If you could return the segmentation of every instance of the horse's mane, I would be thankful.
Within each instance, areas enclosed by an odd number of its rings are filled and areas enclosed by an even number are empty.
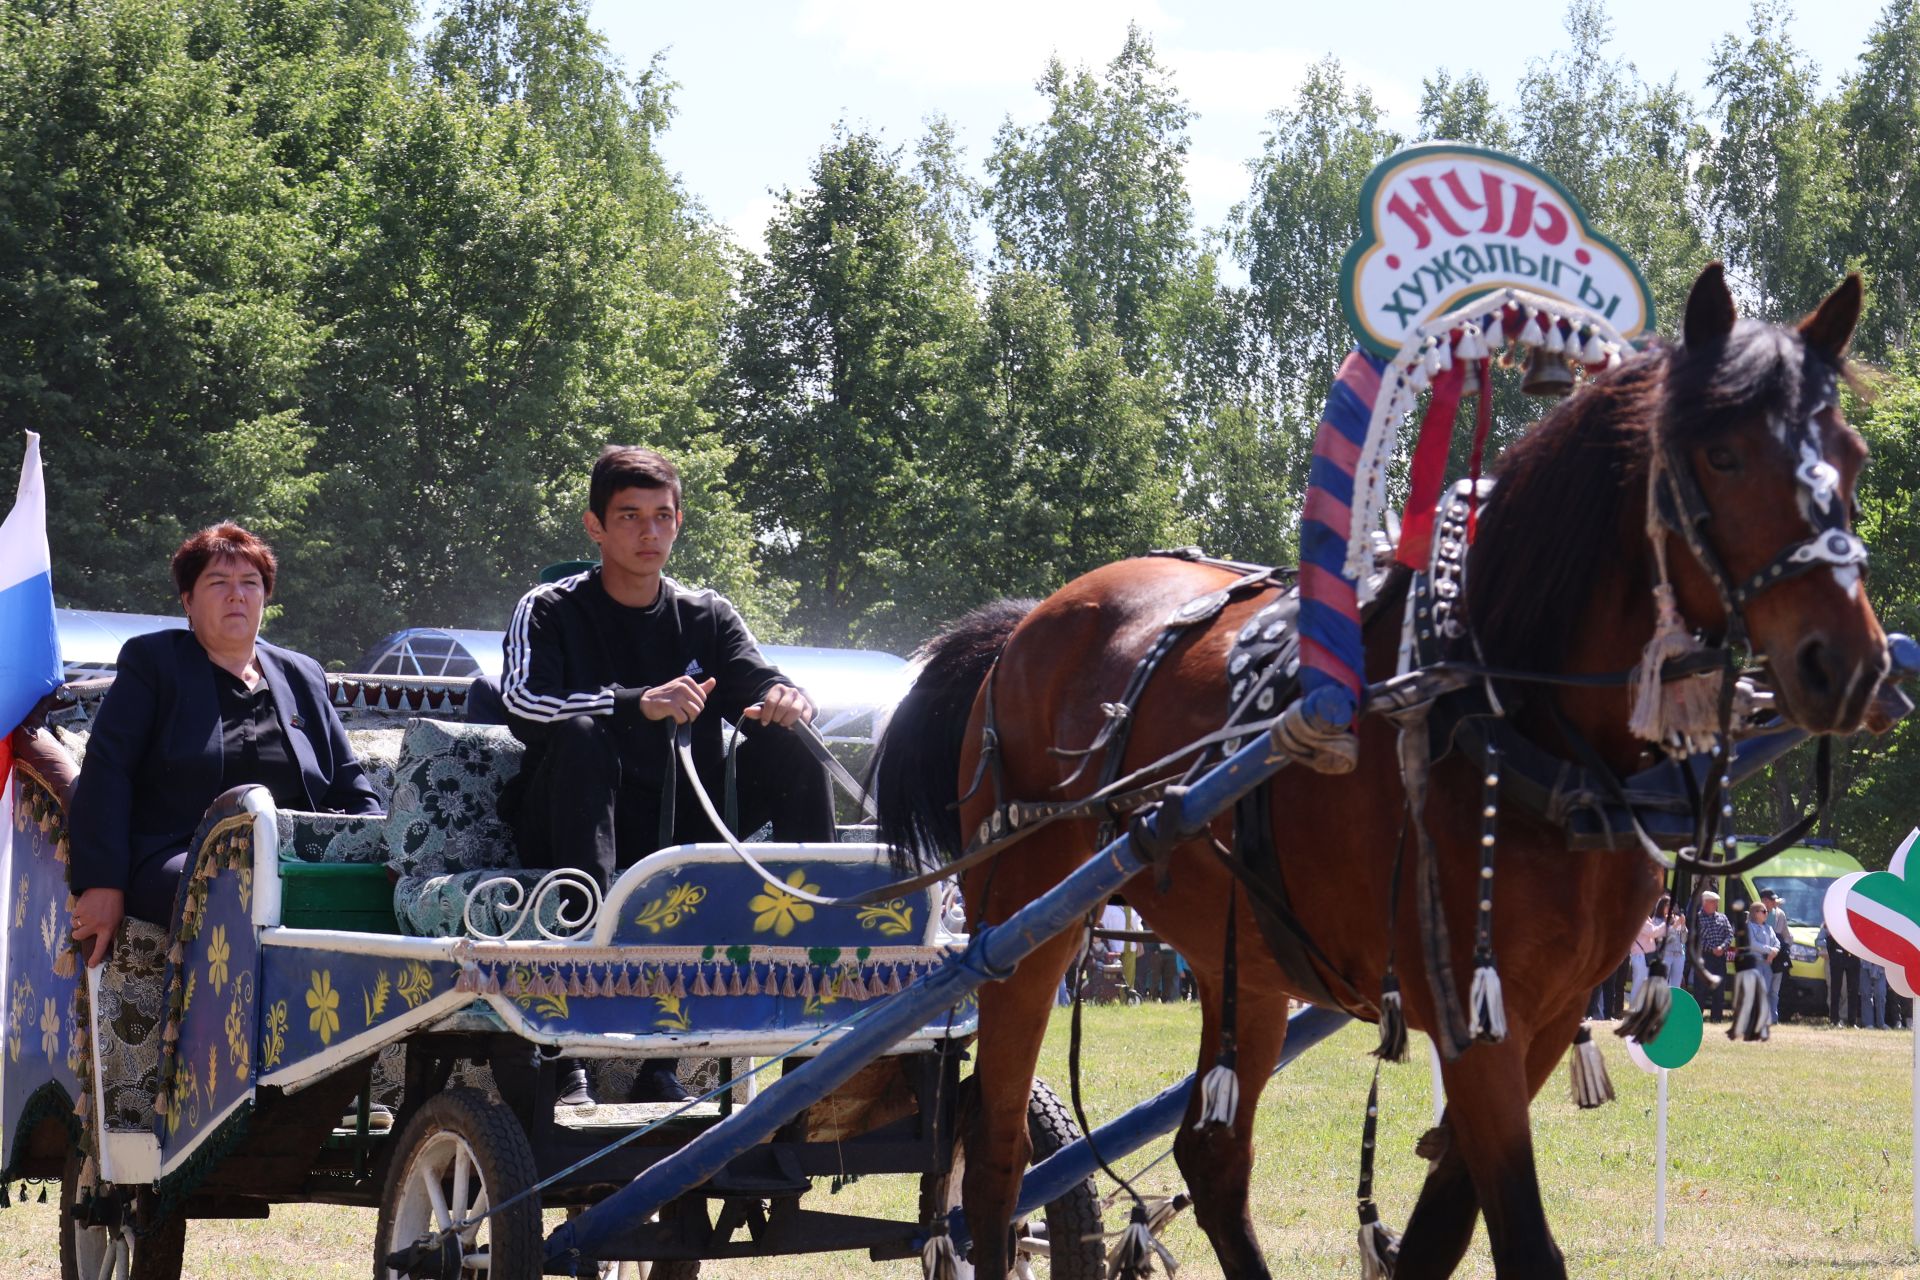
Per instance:
[[[1650,583],[1650,564],[1628,515],[1643,512],[1652,427],[1658,421],[1666,439],[1683,449],[1757,416],[1795,415],[1802,421],[1842,371],[1811,349],[1790,329],[1743,318],[1725,338],[1697,349],[1657,344],[1563,402],[1504,452],[1495,467],[1496,489],[1482,513],[1470,562],[1468,607],[1485,659],[1490,665],[1553,671],[1565,664],[1594,585],[1607,574],[1626,572]]]

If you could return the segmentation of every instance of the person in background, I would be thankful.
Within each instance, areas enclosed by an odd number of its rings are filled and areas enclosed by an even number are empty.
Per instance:
[[[69,836],[72,937],[90,943],[88,966],[105,961],[124,916],[170,926],[178,886],[196,829],[211,802],[233,787],[264,786],[280,809],[378,815],[381,806],[329,697],[324,673],[313,659],[258,639],[264,608],[272,596],[279,565],[269,545],[230,521],[201,530],[178,547],[170,567],[189,626],[136,636],[119,651],[116,677],[95,718],[73,798]]]
[[[1685,917],[1669,903],[1666,934],[1663,945],[1662,956],[1670,984],[1676,987],[1686,986],[1688,977],[1686,954],[1688,931]]]
[[[1717,1023],[1721,1020],[1725,1005],[1727,965],[1729,955],[1734,950],[1734,935],[1730,919],[1720,912],[1720,896],[1716,891],[1707,890],[1701,896],[1697,926],[1701,960],[1708,974],[1719,980],[1700,993],[1710,1022]]]
[[[1860,962],[1858,957],[1847,951],[1824,923],[1815,944],[1824,948],[1827,958],[1827,978],[1829,1021],[1832,1027],[1859,1026],[1860,984]]]
[[[1631,1007],[1648,975],[1648,963],[1652,957],[1663,953],[1670,928],[1671,898],[1667,895],[1662,895],[1641,927],[1630,952],[1631,985],[1627,995],[1627,1004]],[[1669,970],[1670,982],[1678,977],[1677,971]]]
[[[1792,937],[1786,910],[1775,889],[1767,888],[1760,891],[1759,898],[1766,911],[1766,924],[1774,930],[1778,945],[1769,968],[1769,991],[1773,1020],[1778,1023],[1780,1016],[1780,1003],[1785,978],[1791,966]]]
[[[1769,972],[1774,958],[1781,948],[1778,937],[1770,922],[1770,910],[1764,902],[1756,901],[1748,908],[1748,923],[1746,949],[1754,958],[1758,969],[1763,973]]]
[[[1884,967],[1865,958],[1860,958],[1860,1025],[1865,1028],[1878,1029],[1887,1029],[1887,990],[1886,973]]]

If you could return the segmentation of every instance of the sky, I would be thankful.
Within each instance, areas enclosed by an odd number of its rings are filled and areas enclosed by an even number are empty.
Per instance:
[[[1051,55],[1098,68],[1119,52],[1129,20],[1140,23],[1198,116],[1191,127],[1188,181],[1198,228],[1218,227],[1250,187],[1245,164],[1260,152],[1267,113],[1288,103],[1306,67],[1329,53],[1373,93],[1394,128],[1411,129],[1423,78],[1438,69],[1481,72],[1507,105],[1529,61],[1551,55],[1566,39],[1554,6],[1492,6],[1385,0],[1366,6],[1324,1],[991,0],[928,4],[927,0],[734,0],[724,5],[650,0],[592,0],[592,20],[630,70],[638,71],[663,50],[677,113],[660,149],[689,192],[744,245],[758,251],[779,190],[803,188],[816,155],[841,119],[910,148],[934,112],[952,119],[973,169],[979,173],[1003,122],[1030,123],[1044,116],[1045,103],[1033,87]],[[1676,80],[1703,105],[1710,52],[1724,34],[1745,29],[1750,6],[1735,0],[1609,0],[1615,51],[1649,81]],[[1828,88],[1853,66],[1883,5],[1876,0],[1801,0],[1791,35],[1816,61]]]

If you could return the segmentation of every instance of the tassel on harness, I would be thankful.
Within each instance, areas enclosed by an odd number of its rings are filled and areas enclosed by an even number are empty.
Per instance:
[[[1379,1042],[1372,1054],[1378,1059],[1403,1064],[1408,1058],[1408,1032],[1399,981],[1390,969],[1383,978],[1379,1023]]]
[[[1616,1035],[1633,1039],[1643,1044],[1658,1036],[1672,1009],[1672,995],[1664,961],[1656,954],[1647,960],[1647,976],[1641,983],[1627,1014],[1614,1029]]]
[[[1377,1132],[1379,1064],[1377,1062],[1368,1096],[1363,1131],[1360,1179],[1357,1190],[1358,1236],[1362,1280],[1391,1280],[1397,1261],[1401,1237],[1382,1223],[1372,1193]]]
[[[1593,1109],[1615,1100],[1615,1093],[1603,1058],[1592,1038],[1590,1028],[1583,1022],[1575,1035],[1569,1073],[1572,1099],[1580,1109]]]
[[[1768,975],[1760,969],[1757,958],[1751,954],[1742,954],[1736,962],[1738,966],[1733,988],[1733,1013],[1727,1033],[1729,1039],[1751,1042],[1769,1040],[1772,1019]]]
[[[1144,1203],[1136,1199],[1129,1224],[1108,1257],[1108,1273],[1115,1280],[1143,1280],[1153,1274],[1153,1263],[1156,1256],[1164,1264],[1167,1276],[1172,1277],[1177,1273],[1178,1265],[1169,1249],[1153,1234],[1151,1217]]]
[[[1470,986],[1469,1001],[1471,1033],[1476,1041],[1498,1043],[1506,1039],[1507,1029],[1502,989],[1493,954],[1491,933],[1499,787],[1499,753],[1489,737],[1484,758],[1483,800],[1481,841],[1482,853],[1479,884],[1478,923],[1475,957],[1475,972]]]
[[[1197,1131],[1216,1126],[1231,1128],[1236,1121],[1240,1089],[1236,1068],[1237,998],[1237,880],[1230,889],[1225,936],[1223,973],[1221,1045],[1216,1064],[1201,1081],[1200,1115],[1193,1126]]]

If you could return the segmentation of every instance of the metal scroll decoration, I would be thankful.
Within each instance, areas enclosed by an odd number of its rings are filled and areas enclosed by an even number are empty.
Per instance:
[[[557,868],[542,876],[530,890],[521,880],[508,874],[484,880],[470,892],[463,910],[463,921],[469,936],[483,941],[504,942],[518,935],[529,920],[541,938],[562,943],[579,940],[591,932],[598,920],[603,898],[602,890],[593,877],[575,868]],[[483,915],[504,923],[497,931],[487,928],[482,919],[476,919],[476,907],[483,907]],[[551,918],[555,927],[548,927],[547,902],[552,898]]]

